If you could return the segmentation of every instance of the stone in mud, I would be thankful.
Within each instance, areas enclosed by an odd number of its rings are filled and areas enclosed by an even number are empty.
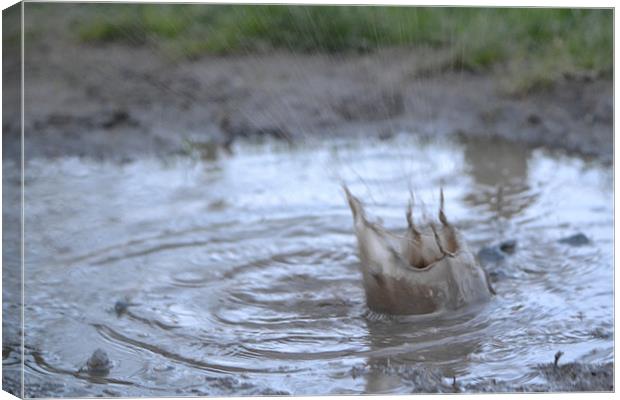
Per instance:
[[[94,352],[88,360],[86,364],[86,372],[91,375],[98,376],[103,376],[107,375],[112,367],[112,364],[109,359],[107,354],[104,350],[99,348]]]
[[[414,225],[411,202],[407,211],[408,231],[403,237],[389,232],[378,224],[370,223],[366,218],[362,203],[344,187],[348,202],[353,214],[355,231],[357,238],[367,304],[372,311],[389,314],[427,314],[446,309],[456,309],[466,305],[488,300],[493,293],[485,273],[468,249],[462,237],[453,225],[448,222],[444,212],[443,190],[440,194],[441,202],[439,213],[440,228],[436,228],[434,222],[419,226]]]
[[[367,90],[362,94],[357,93],[353,95],[340,99],[338,103],[334,104],[334,108],[339,115],[347,121],[371,121],[388,119],[398,116],[404,112],[404,100],[402,94],[396,90],[388,91]]]
[[[538,125],[542,122],[542,118],[538,114],[534,113],[532,113],[527,116],[527,122],[532,125]]]
[[[107,113],[103,114],[95,123],[105,129],[111,129],[119,125],[123,124],[127,124],[137,126],[137,122],[132,119],[128,111],[121,109],[117,109]]]
[[[582,233],[578,233],[558,240],[558,242],[563,244],[567,244],[571,246],[581,246],[585,245],[590,244],[590,239]]]
[[[292,143],[293,137],[293,132],[280,124],[271,122],[267,123],[260,123],[256,121],[248,121],[240,117],[234,118],[232,113],[224,112],[222,115],[219,123],[221,132],[224,138],[221,146],[227,153],[232,154],[232,145],[237,138],[264,137],[270,137]]]
[[[258,391],[256,394],[260,396],[289,396],[293,395],[290,392],[282,390],[278,390],[270,388],[269,388]]]

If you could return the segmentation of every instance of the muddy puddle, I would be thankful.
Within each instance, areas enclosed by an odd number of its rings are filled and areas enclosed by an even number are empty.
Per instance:
[[[613,213],[611,168],[589,161],[500,142],[421,142],[404,134],[385,141],[342,140],[291,147],[272,142],[237,144],[234,155],[208,160],[190,156],[139,160],[121,165],[71,158],[30,160],[26,167],[25,361],[26,396],[115,396],[392,393],[449,390],[454,380],[463,385],[494,379],[513,384],[543,383],[533,369],[563,351],[561,362],[613,362]],[[370,215],[380,217],[388,228],[404,228],[409,185],[425,203],[428,214],[435,215],[440,182],[444,184],[448,217],[459,226],[473,251],[509,240],[516,240],[516,250],[487,264],[497,295],[484,306],[431,317],[383,318],[367,313],[351,216],[340,187],[341,180],[366,203]],[[101,347],[111,362],[108,374],[90,374],[83,370],[90,355]],[[590,241],[582,246],[558,240],[582,232]],[[4,359],[6,369],[16,368],[13,355]],[[9,185],[19,181],[5,168]]]

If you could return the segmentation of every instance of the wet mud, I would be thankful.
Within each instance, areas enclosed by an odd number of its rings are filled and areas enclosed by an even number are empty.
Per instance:
[[[207,56],[193,61],[173,60],[149,46],[81,45],[70,34],[51,23],[37,20],[41,33],[25,47],[25,146],[29,157],[74,155],[126,161],[144,155],[166,155],[185,152],[193,144],[211,144],[229,148],[232,142],[246,136],[273,136],[290,141],[324,140],[334,136],[388,137],[401,132],[432,138],[454,137],[487,139],[497,137],[537,147],[560,148],[572,153],[612,162],[613,121],[612,81],[604,78],[569,76],[544,90],[518,95],[507,93],[505,78],[500,72],[479,73],[441,68],[446,56],[438,49],[387,49],[367,54],[320,55],[279,52],[225,57]],[[4,126],[10,154],[18,154],[18,142],[9,140],[19,134],[19,112],[8,104]],[[19,80],[19,63],[6,60],[4,66],[9,79]]]

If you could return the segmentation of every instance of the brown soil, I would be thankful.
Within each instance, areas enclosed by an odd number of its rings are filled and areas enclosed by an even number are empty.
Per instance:
[[[75,155],[121,160],[149,154],[162,155],[183,151],[190,142],[221,144],[226,147],[240,136],[273,135],[292,140],[318,139],[332,135],[353,134],[387,136],[399,131],[428,136],[497,136],[538,146],[558,148],[611,162],[613,153],[613,112],[612,81],[603,79],[567,79],[546,90],[519,97],[511,96],[504,91],[506,80],[500,73],[479,74],[442,68],[446,59],[440,51],[403,49],[391,49],[370,54],[334,56],[285,53],[203,58],[196,61],[171,62],[152,46],[133,47],[118,45],[92,46],[79,43],[62,35],[41,34],[36,41],[26,42],[25,73],[25,149],[27,157],[49,157]],[[5,113],[4,127],[14,138],[19,131],[18,107]],[[19,80],[19,62],[5,61],[5,78]],[[18,154],[19,145],[5,136],[6,154]]]

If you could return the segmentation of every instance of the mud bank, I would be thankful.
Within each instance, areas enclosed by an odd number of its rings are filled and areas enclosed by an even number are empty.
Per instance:
[[[522,384],[507,382],[495,379],[483,380],[473,384],[461,384],[457,376],[448,377],[443,375],[437,370],[426,368],[422,366],[402,367],[383,366],[352,371],[353,376],[379,374],[397,376],[407,380],[411,385],[411,393],[515,393],[519,392],[530,393],[544,392],[605,391],[613,391],[613,364],[609,363],[597,365],[593,364],[570,363],[556,366],[552,363],[540,365],[532,371],[532,376],[546,382],[545,384]]]
[[[572,392],[578,391],[597,392],[604,392],[613,391],[613,363],[596,365],[572,363],[556,367],[552,363],[543,365],[531,372],[539,378],[546,380],[548,384],[513,384],[495,379],[482,381],[478,383],[463,385],[459,382],[457,377],[447,377],[435,370],[417,366],[409,368],[381,368],[380,373],[400,377],[408,381],[411,385],[411,393],[505,393]],[[62,385],[46,382],[42,382],[27,386],[26,397],[43,397],[43,395],[57,392],[62,393]],[[15,394],[19,393],[19,377],[10,375],[4,378],[4,390]],[[123,395],[117,391],[101,388],[97,396],[114,397]],[[362,371],[352,368],[351,375],[355,378],[376,373],[374,370]],[[253,393],[260,396],[280,395],[289,396],[293,394],[287,392],[276,392],[264,391]],[[94,395],[87,391],[82,392],[78,391],[67,395],[78,397]],[[202,396],[213,394],[206,391],[200,391],[193,394]]]
[[[446,68],[446,55],[436,50],[391,49],[370,54],[332,56],[283,53],[221,57],[207,57],[194,61],[172,62],[148,46],[136,48],[118,45],[86,46],[58,35],[42,36],[26,47],[25,88],[25,148],[28,157],[50,157],[74,155],[123,160],[147,154],[162,155],[186,151],[192,143],[211,143],[226,146],[242,136],[272,135],[292,141],[317,140],[327,136],[356,134],[385,137],[397,132],[433,137],[500,137],[534,146],[543,146],[611,161],[613,134],[612,81],[594,77],[569,77],[544,90],[518,95],[509,92],[507,79],[497,72],[482,74]],[[14,136],[19,133],[18,109],[4,123],[4,130]],[[5,60],[5,69],[15,79],[19,79],[19,65]],[[18,152],[16,143],[10,152]]]

